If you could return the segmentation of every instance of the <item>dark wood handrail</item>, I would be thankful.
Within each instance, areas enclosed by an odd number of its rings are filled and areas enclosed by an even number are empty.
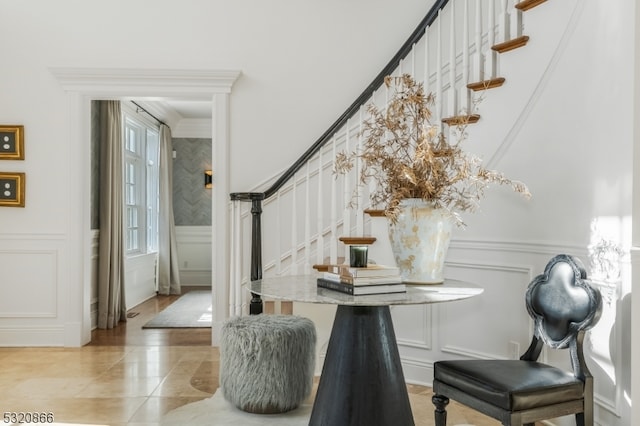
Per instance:
[[[349,107],[322,135],[299,159],[294,162],[264,193],[231,193],[230,196],[232,201],[250,201],[256,199],[268,199],[293,177],[331,138],[336,131],[346,124],[373,95],[376,90],[383,84],[385,77],[393,72],[410,52],[413,47],[422,37],[426,30],[436,19],[440,10],[445,7],[449,0],[437,0],[430,10],[403,45],[383,69],[366,88],[363,92]]]

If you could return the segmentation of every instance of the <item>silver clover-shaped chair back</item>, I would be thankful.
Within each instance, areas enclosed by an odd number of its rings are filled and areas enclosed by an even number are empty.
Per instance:
[[[562,349],[569,347],[580,331],[589,329],[598,321],[602,307],[601,293],[593,287],[587,279],[586,271],[580,260],[569,255],[561,254],[551,259],[546,266],[545,271],[534,279],[530,284],[526,293],[526,303],[527,309],[535,324],[535,335],[551,348]]]

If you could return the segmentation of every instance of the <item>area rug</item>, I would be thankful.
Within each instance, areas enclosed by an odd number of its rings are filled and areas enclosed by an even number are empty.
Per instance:
[[[225,400],[220,389],[210,398],[188,404],[171,411],[164,416],[161,421],[161,426],[175,426],[179,425],[200,426],[307,426],[308,424],[312,408],[312,404],[304,404],[296,409],[286,413],[265,415],[248,413],[238,409],[232,404]]]
[[[210,290],[198,290],[196,291],[190,291],[181,296],[174,302],[156,315],[153,319],[146,323],[142,328],[204,328],[211,327],[212,323],[212,296]]]
[[[253,414],[242,411],[224,399],[222,392],[219,388],[211,398],[188,404],[173,410],[164,415],[161,421],[160,426],[179,426],[183,425],[196,426],[307,426],[311,415],[312,403],[305,403],[296,409],[286,413],[269,415]],[[500,426],[499,422],[477,413],[452,401],[448,418],[452,426]],[[416,426],[434,426],[432,405],[430,395],[416,394],[409,395]],[[469,423],[469,418],[474,418],[473,423]]]

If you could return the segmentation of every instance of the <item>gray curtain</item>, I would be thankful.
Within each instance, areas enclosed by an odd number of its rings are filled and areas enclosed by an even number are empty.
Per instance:
[[[98,328],[107,329],[116,327],[120,321],[126,321],[126,311],[124,285],[124,254],[123,193],[123,137],[121,108],[120,101],[103,101],[98,103],[100,110],[100,193],[99,197],[100,213],[99,255],[98,272]]]
[[[172,140],[170,127],[161,124],[160,130],[159,183],[159,236],[158,285],[158,292],[164,295],[181,293],[175,226],[173,210],[172,147]]]

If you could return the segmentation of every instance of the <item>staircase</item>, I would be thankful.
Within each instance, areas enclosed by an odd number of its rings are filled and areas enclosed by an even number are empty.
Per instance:
[[[385,76],[409,73],[417,80],[424,83],[426,91],[435,93],[436,103],[433,113],[447,137],[457,126],[478,123],[483,119],[476,107],[480,99],[508,82],[507,76],[501,75],[500,58],[526,46],[529,41],[524,24],[526,14],[530,9],[547,7],[546,0],[438,0],[397,53],[362,94],[294,164],[281,175],[262,185],[265,190],[231,194],[231,205],[229,315],[242,315],[249,303],[241,285],[264,276],[306,274],[329,263],[348,262],[348,245],[356,241],[360,244],[375,244],[373,220],[384,220],[384,213],[379,207],[369,205],[369,188],[358,185],[359,164],[347,175],[333,175],[333,162],[338,152],[357,150],[361,143],[359,135],[368,104],[385,105],[388,94],[383,82]],[[250,313],[262,312],[262,301],[255,295],[250,304]],[[289,305],[283,311],[291,310]]]

